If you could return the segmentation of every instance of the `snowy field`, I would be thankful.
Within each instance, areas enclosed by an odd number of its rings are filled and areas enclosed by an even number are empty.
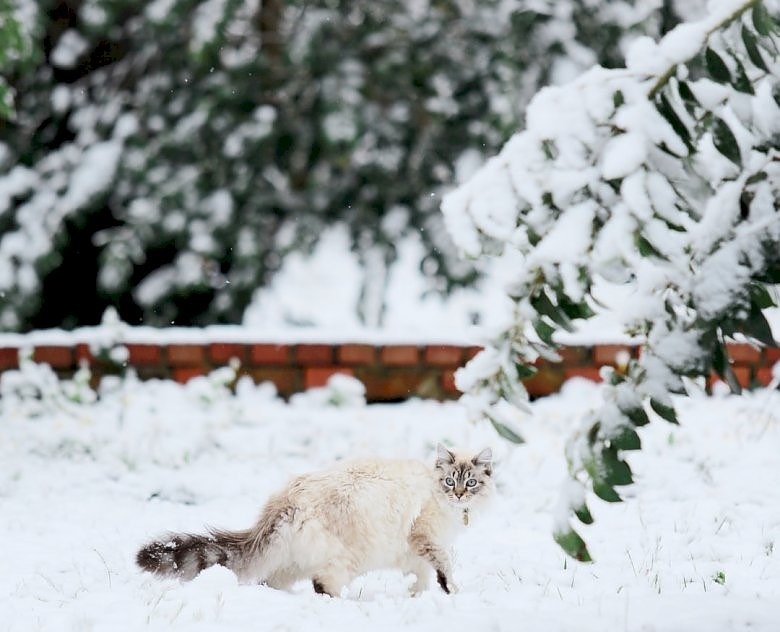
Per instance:
[[[759,391],[741,396],[700,396],[678,402],[682,424],[678,428],[658,420],[641,431],[645,449],[629,456],[638,478],[625,504],[590,503],[597,523],[582,530],[597,562],[586,566],[567,560],[551,539],[551,523],[565,471],[561,446],[582,411],[598,403],[598,390],[589,382],[571,380],[561,394],[532,403],[533,415],[521,424],[529,443],[516,448],[497,438],[487,426],[469,424],[458,404],[415,401],[392,405],[365,405],[346,380],[338,389],[311,391],[286,404],[265,387],[241,382],[235,396],[205,377],[183,386],[168,382],[108,382],[96,403],[78,405],[57,398],[48,409],[6,395],[0,403],[0,539],[4,543],[0,576],[0,629],[5,630],[442,630],[594,630],[776,630],[780,593],[780,391]],[[455,577],[462,591],[451,597],[435,589],[415,599],[406,595],[411,579],[389,571],[358,578],[339,600],[314,594],[309,585],[298,585],[292,593],[238,584],[232,573],[221,567],[210,568],[190,583],[158,579],[136,569],[133,559],[139,545],[166,530],[199,531],[205,524],[236,529],[250,524],[264,499],[291,475],[351,456],[373,454],[410,456],[429,460],[439,439],[469,447],[494,446],[498,493],[488,513],[473,520],[455,546]]]

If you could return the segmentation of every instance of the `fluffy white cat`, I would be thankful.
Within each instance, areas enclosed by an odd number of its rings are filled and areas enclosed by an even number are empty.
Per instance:
[[[285,590],[298,580],[310,579],[316,592],[337,596],[353,578],[371,570],[396,568],[417,576],[411,591],[416,594],[427,588],[432,568],[441,587],[447,593],[455,592],[449,550],[457,529],[468,525],[471,511],[492,493],[492,454],[489,447],[472,456],[452,451],[439,444],[434,468],[414,460],[372,458],[341,463],[329,469],[296,477],[267,501],[255,525],[243,531],[210,530],[208,535],[172,534],[144,546],[137,554],[137,563],[144,569],[163,575],[192,579],[203,569],[219,563],[234,571],[241,581],[263,583]]]

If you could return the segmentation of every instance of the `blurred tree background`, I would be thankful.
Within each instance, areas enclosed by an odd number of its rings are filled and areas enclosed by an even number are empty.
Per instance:
[[[440,195],[497,150],[521,124],[526,103],[541,86],[566,81],[596,62],[609,67],[622,65],[626,39],[645,34],[656,37],[701,11],[704,0],[353,0],[0,0],[0,239],[0,331],[95,324],[109,304],[129,323],[197,325],[240,322],[255,289],[267,283],[289,252],[311,248],[325,227],[339,221],[349,226],[354,251],[373,266],[367,282],[380,283],[399,238],[412,231],[419,233],[429,253],[421,266],[439,292],[474,280],[476,269],[459,260],[440,223]]]

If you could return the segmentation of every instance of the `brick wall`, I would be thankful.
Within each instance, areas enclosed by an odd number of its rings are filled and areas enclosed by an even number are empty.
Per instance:
[[[169,378],[183,382],[227,364],[235,357],[240,363],[240,374],[251,376],[256,382],[272,381],[283,396],[324,384],[332,374],[341,373],[356,377],[365,384],[368,401],[393,401],[415,396],[447,399],[459,396],[454,381],[454,372],[480,349],[473,346],[397,344],[294,344],[210,342],[203,344],[124,344],[129,353],[128,365],[134,368],[141,378]],[[618,364],[622,354],[637,355],[641,348],[619,345],[597,345],[590,347],[565,347],[560,350],[562,361],[558,363],[538,361],[537,374],[525,381],[531,396],[537,397],[556,392],[567,378],[578,376],[598,381],[600,366]],[[768,384],[771,379],[771,366],[780,360],[780,349],[768,348],[761,350],[745,344],[729,345],[729,353],[737,379],[745,387]],[[54,344],[33,346],[34,361],[48,363],[63,376],[71,375],[81,362],[90,364],[96,379],[111,369],[92,356],[88,344],[79,343],[71,345]],[[0,372],[18,367],[18,347],[0,346]]]

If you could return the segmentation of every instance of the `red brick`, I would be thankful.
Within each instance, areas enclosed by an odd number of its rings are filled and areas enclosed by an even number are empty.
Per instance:
[[[765,360],[772,364],[776,362],[780,361],[780,347],[766,347],[763,349],[763,353]]]
[[[573,377],[581,377],[597,382],[602,382],[598,367],[588,367],[584,366],[582,367],[565,367],[563,371],[564,378],[567,380]]]
[[[594,362],[597,366],[606,365],[615,365],[617,362],[617,356],[622,352],[626,352],[631,356],[633,351],[632,347],[625,345],[597,345],[593,347],[593,358]]]
[[[16,348],[8,347],[6,348],[0,348],[0,370],[18,367],[18,360],[19,350]]]
[[[386,365],[416,365],[419,361],[419,350],[417,346],[407,345],[393,345],[383,347],[380,354],[382,363]]]
[[[464,351],[462,347],[447,345],[430,345],[425,347],[423,355],[424,362],[427,364],[441,366],[460,366],[463,362]]]
[[[171,370],[171,376],[175,381],[183,384],[196,377],[206,375],[208,370],[204,367],[178,367]]]
[[[465,349],[465,357],[467,361],[472,359],[474,357],[481,351],[483,350],[483,347],[477,346],[472,346]]]
[[[354,370],[344,367],[308,367],[304,369],[304,386],[306,389],[316,387],[325,386],[329,378],[336,374],[342,374],[354,376]]]
[[[749,387],[751,382],[751,371],[750,367],[744,366],[732,366],[732,368],[739,384],[744,388]]]
[[[337,361],[341,364],[373,364],[376,359],[376,349],[373,345],[357,344],[344,344],[337,347]]]
[[[77,362],[85,361],[90,364],[95,364],[95,358],[91,350],[89,345],[85,343],[81,343],[75,346],[75,358]]]
[[[754,347],[748,344],[727,344],[727,353],[729,358],[734,362],[740,364],[758,363],[761,359],[761,350]]]
[[[577,366],[589,363],[590,359],[589,357],[590,353],[588,347],[562,347],[557,350],[557,352],[561,357],[561,363],[567,366]]]
[[[295,347],[295,358],[300,364],[307,365],[331,365],[333,362],[334,351],[333,346],[321,344],[302,344]]]
[[[241,373],[250,376],[256,383],[267,382],[272,382],[275,386],[280,394],[286,396],[298,391],[302,390],[302,386],[301,371],[293,368],[285,367],[269,367],[265,368],[253,368]]]
[[[204,363],[206,359],[206,354],[205,347],[201,345],[189,344],[176,344],[167,346],[168,362],[171,366],[191,366],[200,365]]]
[[[134,367],[136,373],[141,380],[160,379],[170,379],[171,373],[168,367],[160,365],[149,364],[147,365],[139,365]]]
[[[36,362],[49,364],[52,368],[68,368],[73,366],[74,361],[72,348],[64,346],[39,346],[34,349],[33,360]]]
[[[455,370],[446,370],[442,372],[440,380],[442,388],[446,393],[450,393],[458,395],[460,392],[456,385],[455,380]]]
[[[763,386],[767,386],[771,383],[773,378],[772,373],[771,367],[759,367],[756,371],[756,381]]]
[[[243,364],[246,358],[246,346],[241,344],[225,343],[213,343],[209,345],[209,357],[212,362],[216,364],[227,364],[235,357]]]
[[[161,365],[161,349],[159,345],[145,344],[127,344],[126,347],[129,354],[128,361],[130,365],[138,366],[145,365]]]
[[[738,366],[732,365],[731,367],[740,386],[744,388],[749,388],[751,381],[751,371],[750,367],[744,366]],[[725,381],[716,373],[712,372],[708,380],[708,385],[710,386],[716,382],[721,382]]]
[[[362,381],[366,388],[366,397],[368,401],[392,401],[406,399],[412,397],[427,397],[431,398],[442,397],[439,371],[422,371],[411,368],[378,371],[365,369],[356,369],[356,377]]]
[[[290,361],[290,347],[287,345],[271,344],[253,344],[250,348],[250,360],[252,365],[287,365]]]

